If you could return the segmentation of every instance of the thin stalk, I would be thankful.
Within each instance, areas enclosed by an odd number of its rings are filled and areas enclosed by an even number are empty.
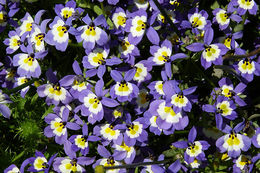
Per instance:
[[[227,55],[223,56],[224,61],[226,59],[241,59],[246,57],[250,57],[256,55],[260,53],[260,46],[259,48],[247,54],[241,55]]]
[[[8,94],[8,95],[16,92],[23,89],[24,88],[32,84],[37,80],[40,80],[37,78],[35,78],[21,85],[9,90],[5,91],[2,91],[6,94]]]
[[[171,159],[167,159],[165,160],[160,161],[146,162],[142,162],[130,164],[123,165],[113,166],[105,166],[104,169],[117,169],[124,168],[128,169],[129,168],[133,168],[141,166],[149,165],[162,164],[166,163],[170,161],[171,161]]]

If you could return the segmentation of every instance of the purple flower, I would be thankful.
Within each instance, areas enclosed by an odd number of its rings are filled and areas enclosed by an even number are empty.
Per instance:
[[[241,0],[231,0],[230,4],[228,5],[231,6],[234,8],[234,6],[238,6],[237,11],[238,14],[242,16],[243,15],[245,14],[248,9],[248,12],[253,15],[256,15],[258,8],[258,7],[254,0],[249,0],[245,1]]]
[[[0,3],[0,17],[1,15],[0,22],[0,33],[4,31],[8,23],[12,25],[14,27],[18,27],[18,26],[17,22],[12,19],[12,18],[15,14],[18,10],[19,12],[19,8],[16,7],[16,3],[8,3],[8,5],[6,4],[1,5]],[[8,7],[9,12],[7,11],[6,11],[5,7]]]
[[[80,150],[81,154],[85,156],[86,156],[87,153],[88,155],[89,149],[88,141],[92,141],[91,142],[95,141],[99,141],[100,139],[101,138],[92,135],[88,136],[88,127],[86,123],[85,123],[82,128],[82,135],[73,135],[69,138],[69,142],[70,140],[72,144],[71,148],[74,152],[78,152],[76,151]]]
[[[72,17],[70,18],[74,19],[83,12],[83,9],[79,8],[76,8],[76,2],[73,0],[68,1],[65,5],[65,6],[62,4],[56,4],[55,7],[55,12],[60,18],[64,19],[65,22],[68,18]]]
[[[119,144],[114,144],[113,146],[115,150],[114,151],[114,155],[120,155],[121,159],[119,160],[123,160],[126,161],[124,162],[128,164],[132,163],[135,158],[136,154],[136,150],[135,150],[134,146],[129,146],[124,143],[123,141],[122,143],[118,145]]]
[[[52,70],[49,69],[46,73],[46,75],[48,79],[51,83],[46,84],[42,85],[37,88],[37,92],[40,98],[41,97],[46,97],[46,102],[48,105],[53,104],[58,105],[61,101],[63,104],[67,104],[70,103],[73,98],[72,97],[70,94],[60,83],[52,71]]]
[[[121,58],[123,58],[125,62],[129,63],[129,64],[133,65],[135,60],[135,57],[140,55],[140,54],[139,50],[135,44],[131,44],[128,39],[128,37],[125,37],[125,38],[119,41],[120,42],[119,51],[121,54]]]
[[[53,165],[54,170],[59,173],[72,172],[86,173],[86,169],[85,171],[84,166],[86,166],[92,164],[94,162],[94,158],[86,157],[81,157],[75,158],[77,157],[72,158],[58,157],[59,158],[55,158]]]
[[[195,102],[197,99],[193,96],[195,95],[190,95],[198,88],[195,86],[184,90],[180,90],[179,86],[178,88],[178,83],[175,81],[166,81],[163,87],[164,92],[166,96],[166,101],[171,103],[173,105],[174,111],[176,111],[178,112],[182,110],[189,112],[191,111],[192,105],[191,103]]]
[[[184,58],[188,56],[183,53],[178,53],[171,56],[172,52],[172,45],[170,41],[168,40],[164,40],[161,45],[161,47],[160,47],[156,45],[150,47],[150,53],[154,56],[152,57],[151,57],[147,60],[153,65],[164,65],[165,63],[165,69],[167,76],[171,78],[172,77],[172,73],[171,62],[177,59]]]
[[[69,33],[74,34],[76,34],[76,30],[71,26],[72,20],[70,17],[65,23],[60,17],[56,16],[54,19],[54,21],[48,26],[52,29],[50,30],[49,30],[46,36],[45,41],[49,44],[55,46],[56,49],[61,51],[65,51],[68,45],[69,35]]]
[[[19,86],[23,84],[28,82],[30,78],[23,77],[20,77],[16,78],[17,82],[16,80],[17,86]],[[24,98],[30,87],[31,86],[28,86],[26,87],[20,90],[22,91],[19,93],[21,93],[21,97],[23,97]]]
[[[95,90],[95,95],[92,91],[88,90],[85,91],[81,93],[81,94],[79,97],[79,101],[83,103],[80,107],[81,109],[82,115],[87,116],[88,116],[88,122],[92,124],[93,124],[97,121],[101,121],[103,118],[104,114],[103,105],[109,107],[116,107],[118,104],[119,106],[118,102],[113,99],[105,97],[105,94],[109,91],[107,90],[103,90],[104,83],[102,79],[96,83]]]
[[[130,71],[125,72],[124,79],[121,73],[115,70],[112,70],[111,72],[111,76],[116,82],[116,84],[112,86],[112,87],[110,90],[110,94],[113,99],[117,98],[119,102],[131,101],[133,98],[137,97],[139,90],[139,89],[135,84],[128,82],[133,79],[134,76],[136,71],[135,69],[128,70]]]
[[[102,141],[103,146],[104,145],[108,145],[111,141],[114,141],[112,142],[119,145],[121,144],[123,140],[123,136],[119,129],[117,128],[120,128],[120,124],[118,125],[109,124],[107,123],[108,124],[103,124],[99,126],[95,126],[93,132],[96,136],[101,136],[104,141]]]
[[[104,74],[106,71],[106,65],[112,66],[113,65],[120,64],[122,61],[118,58],[117,57],[107,58],[109,53],[109,50],[108,45],[106,46],[103,47],[105,48],[98,47],[88,53],[88,55],[83,57],[83,61],[82,62],[84,67],[88,69],[92,69],[91,72],[93,75],[97,74],[99,78],[102,78]]]
[[[189,50],[193,52],[198,52],[203,51],[201,57],[201,64],[205,69],[209,68],[212,64],[212,63],[216,65],[222,65],[223,59],[222,60],[222,55],[226,54],[226,53],[228,50],[225,45],[224,45],[220,43],[211,44],[212,40],[213,40],[214,32],[212,28],[210,27],[209,27],[205,30],[204,39],[204,44],[202,43],[194,43],[186,47]]]
[[[11,173],[9,172],[14,173],[20,173],[20,171],[18,167],[15,165],[13,164],[9,166],[9,167],[4,170],[4,173]]]
[[[117,29],[122,32],[123,29],[124,31],[124,28],[126,25],[127,13],[126,15],[125,10],[119,7],[117,7],[113,13],[112,18],[112,20],[116,28]]]
[[[193,33],[195,33],[197,35],[199,34],[199,30],[205,30],[206,26],[211,24],[210,21],[207,20],[208,16],[207,12],[204,10],[198,11],[198,8],[194,8],[190,10],[188,14],[188,20],[190,21],[183,20],[181,24],[182,28],[191,28]]]
[[[161,173],[165,172],[165,169],[163,165],[159,165],[153,164],[155,165],[150,165],[144,166],[144,167],[141,171],[141,173],[154,172],[161,172]],[[161,154],[158,159],[158,161],[164,160],[164,156],[165,155]],[[144,161],[144,163],[147,162],[151,162],[154,160],[148,159],[144,159],[143,163]]]
[[[126,130],[124,134],[124,141],[127,146],[134,146],[136,143],[138,141],[142,143],[147,141],[148,137],[148,133],[144,130],[148,127],[147,126],[145,122],[144,123],[145,119],[143,118],[139,118],[135,120],[131,123],[132,124],[126,125]]]
[[[246,58],[242,60],[241,59],[238,63],[237,62],[234,66],[236,70],[242,77],[244,79],[248,82],[251,82],[253,80],[254,76],[254,75],[259,76],[260,76],[260,64],[257,62],[253,61],[254,56],[250,58]]]
[[[4,44],[8,46],[6,49],[6,53],[8,54],[12,54],[13,53],[20,48],[23,50],[26,50],[25,46],[22,43],[22,41],[20,37],[16,31],[10,31],[8,34],[9,38],[8,38],[4,40]]]
[[[226,123],[224,122],[223,117],[224,117],[226,121],[226,119],[231,120],[233,120],[237,118],[237,114],[234,110],[236,109],[235,103],[231,100],[230,101],[227,97],[221,96],[220,95],[217,99],[216,104],[215,102],[214,106],[212,105],[206,104],[208,105],[203,105],[202,109],[207,112],[211,112],[215,113],[216,124],[218,129],[223,130],[221,129],[225,128]]]
[[[100,155],[104,158],[97,160],[95,164],[93,164],[93,168],[94,168],[99,165],[102,165],[107,167],[112,166],[117,166],[122,164],[116,160],[121,160],[121,156],[120,154],[114,155],[116,154],[111,155],[109,151],[103,146],[102,145],[98,145],[97,150],[99,154]],[[125,172],[125,169],[118,169],[117,172],[120,173]]]
[[[159,115],[156,115],[152,114],[149,110],[143,113],[145,114],[143,115],[146,120],[145,121],[147,125],[148,127],[149,125],[149,131],[155,134],[156,135],[160,135],[162,133],[163,129],[162,129],[158,126],[156,122]]]
[[[159,44],[160,39],[158,34],[155,30],[151,25],[154,23],[155,19],[155,17],[148,20],[146,11],[145,11],[141,9],[139,10],[129,14],[128,16],[129,18],[126,22],[126,26],[125,28],[126,32],[129,32],[128,39],[131,44],[137,45],[142,39],[144,34],[146,33],[148,39],[151,43],[155,44]]]
[[[241,94],[242,94],[246,87],[247,86],[243,83],[239,83],[234,89],[234,87],[231,80],[228,78],[222,78],[218,83],[220,87],[221,95],[222,95],[230,99],[234,99],[235,102],[240,106],[244,106],[247,104],[238,96]],[[218,89],[219,88],[215,89],[218,90]]]
[[[46,116],[45,118],[45,122],[49,124],[44,130],[44,135],[50,138],[51,137],[55,136],[55,139],[56,143],[60,144],[60,145],[64,143],[67,139],[67,128],[74,130],[79,130],[80,128],[81,127],[77,124],[72,122],[68,122],[68,117],[69,119],[70,112],[68,108],[66,108],[63,110],[62,117],[56,114],[51,113]]]
[[[148,62],[150,61],[145,60],[141,60],[143,61],[140,61],[133,66],[136,68],[136,72],[134,78],[133,76],[133,80],[137,82],[138,84],[138,86],[143,82],[150,80],[152,76],[151,75],[149,72],[152,70],[152,65]]]
[[[74,61],[73,66],[72,64],[73,70],[76,74],[77,75],[69,75],[65,76],[60,80],[60,84],[65,87],[71,87],[69,91],[74,98],[77,99],[78,99],[79,95],[85,90],[91,90],[91,89],[93,86],[86,81],[85,78],[88,77],[87,75],[84,77],[83,73],[80,67],[78,62],[76,61]]]
[[[9,119],[11,114],[11,110],[4,104],[9,103],[10,103],[12,102],[9,97],[5,94],[2,93],[2,90],[0,90],[0,112],[4,117]]]
[[[242,19],[239,15],[233,14],[229,11],[224,11],[226,10],[219,8],[217,8],[213,10],[213,14],[216,16],[213,18],[213,22],[218,23],[221,30],[223,30],[227,28],[229,26],[230,20],[231,19],[237,22],[238,23],[243,20]]]
[[[80,33],[81,34],[77,34],[76,37],[77,41],[80,42],[83,40],[83,46],[86,50],[86,52],[90,52],[95,46],[96,42],[99,46],[101,46],[105,45],[108,41],[108,37],[107,33],[103,30],[102,30],[100,26],[107,26],[106,20],[104,16],[103,15],[99,15],[93,22],[91,19],[87,14],[82,20],[88,25],[81,26],[78,28],[77,29]]]
[[[156,121],[156,123],[158,126],[159,130],[161,129],[165,130],[163,132],[167,135],[174,133],[175,130],[182,130],[188,125],[189,121],[188,117],[184,114],[184,112],[175,112],[171,104],[167,104],[166,101],[162,100],[156,100],[152,102],[151,102],[150,106],[148,111],[149,111],[151,115],[155,115],[157,117],[153,117],[154,119],[152,120]],[[153,122],[151,122],[151,125],[155,123]],[[156,127],[155,125],[152,126]]]
[[[184,158],[186,162],[191,163],[196,159],[201,160],[205,160],[205,157],[204,150],[207,150],[209,147],[210,146],[207,141],[202,141],[204,140],[199,141],[195,141],[197,134],[196,128],[194,126],[190,131],[188,137],[188,142],[184,141],[182,141],[174,142],[172,145],[178,148],[186,148],[186,150],[184,154]]]
[[[260,154],[258,154],[258,155],[251,158],[250,156],[242,155],[241,155],[236,159],[234,159],[233,164],[234,162],[233,168],[233,172],[238,173],[247,172],[251,172],[255,163],[260,159]]]
[[[37,172],[44,171],[44,173],[48,173],[51,167],[53,160],[56,156],[58,154],[54,154],[49,160],[49,162],[46,158],[41,152],[37,151],[36,150],[35,157],[28,158],[29,161],[31,165],[28,169],[27,171],[33,172]]]
[[[17,30],[17,31],[21,37],[22,36],[25,34],[25,37],[32,29],[32,27],[33,23],[38,24],[39,24],[40,20],[42,15],[44,14],[45,10],[41,10],[37,12],[35,16],[35,18],[34,20],[28,12],[27,12],[23,18],[21,20],[22,24],[21,25]]]
[[[45,37],[46,33],[45,32],[47,23],[51,20],[50,19],[46,19],[41,22],[41,25],[34,24],[32,25],[32,29],[30,34],[29,43],[32,44],[35,49],[36,53],[37,52],[45,51],[45,43],[44,45]]]
[[[221,130],[226,133],[228,133],[223,136],[219,138],[216,142],[216,146],[217,146],[221,153],[227,152],[229,157],[236,158],[241,154],[241,149],[242,151],[246,151],[250,148],[251,144],[251,139],[248,137],[244,135],[237,133],[241,130],[242,130],[244,126],[244,122],[242,122],[235,126],[233,130],[232,129],[231,127],[227,125],[224,130]]]
[[[14,66],[18,66],[17,72],[20,76],[33,77],[38,78],[41,74],[41,68],[37,60],[37,59],[41,59],[46,56],[48,52],[47,51],[39,52],[34,53],[33,49],[31,45],[30,44],[27,48],[26,52],[15,55],[13,59],[13,64]]]
[[[254,136],[252,138],[252,143],[256,148],[260,148],[260,128],[257,128],[257,129]]]

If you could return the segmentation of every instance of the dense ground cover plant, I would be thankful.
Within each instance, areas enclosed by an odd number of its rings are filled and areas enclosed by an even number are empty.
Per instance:
[[[133,0],[129,1],[109,0],[55,0],[51,1],[37,0],[0,0],[0,37],[2,45],[0,49],[0,108],[1,118],[0,169],[6,173],[15,172],[102,172],[212,172],[260,172],[260,143],[259,110],[260,40],[260,29],[259,1],[247,0],[214,1],[168,0]]]

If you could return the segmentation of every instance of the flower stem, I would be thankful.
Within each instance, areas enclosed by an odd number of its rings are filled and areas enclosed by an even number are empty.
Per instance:
[[[223,56],[224,61],[226,59],[241,59],[246,57],[250,57],[256,55],[260,53],[260,46],[259,48],[247,54],[241,55],[227,55]]]
[[[139,166],[152,165],[159,164],[163,164],[168,162],[172,160],[170,159],[166,159],[161,161],[145,162],[142,162],[130,164],[123,165],[113,166],[105,166],[104,169],[113,169],[128,168],[134,168]]]
[[[32,84],[37,80],[40,80],[37,78],[35,78],[21,85],[9,90],[3,91],[5,94],[9,94],[8,95],[16,92]]]

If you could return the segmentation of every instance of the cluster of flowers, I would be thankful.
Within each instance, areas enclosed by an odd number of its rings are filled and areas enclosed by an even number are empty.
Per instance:
[[[245,133],[245,126],[250,122],[243,120],[241,116],[236,113],[236,108],[248,105],[240,96],[246,88],[247,83],[260,74],[260,67],[255,55],[243,59],[232,64],[241,82],[235,88],[230,78],[224,77],[219,82],[219,87],[213,89],[211,95],[215,101],[211,104],[204,104],[199,102],[196,92],[197,86],[182,88],[182,81],[173,78],[172,67],[176,60],[188,58],[190,54],[180,53],[185,47],[188,51],[201,53],[200,63],[205,70],[213,65],[223,65],[223,57],[229,51],[236,55],[243,55],[247,52],[242,49],[236,41],[244,35],[241,31],[235,33],[229,23],[240,23],[245,13],[253,15],[257,14],[258,7],[254,0],[231,0],[227,7],[214,9],[213,13],[214,17],[211,21],[207,12],[196,7],[196,2],[188,4],[192,10],[182,13],[177,8],[184,3],[177,0],[142,1],[140,0],[130,1],[108,0],[103,10],[114,8],[107,16],[101,15],[94,18],[81,8],[77,8],[75,1],[71,0],[64,5],[60,4],[55,5],[56,16],[52,19],[40,20],[45,11],[41,10],[33,17],[28,13],[22,18],[20,27],[12,18],[19,9],[17,2],[0,0],[0,32],[9,24],[15,26],[15,30],[9,32],[9,38],[4,40],[7,56],[0,73],[1,88],[12,89],[25,83],[34,78],[39,78],[43,76],[41,65],[49,51],[47,47],[53,46],[60,51],[65,51],[70,43],[69,37],[74,37],[78,43],[82,43],[86,54],[80,62],[74,61],[72,67],[75,73],[65,76],[59,80],[55,72],[50,69],[46,72],[47,83],[36,87],[39,97],[46,98],[47,105],[55,105],[53,112],[45,116],[45,121],[48,125],[44,130],[44,135],[49,138],[54,137],[57,144],[62,145],[67,156],[61,158],[54,155],[48,160],[43,153],[37,151],[34,157],[26,159],[19,169],[14,164],[8,167],[4,173],[23,171],[29,165],[28,171],[34,172],[43,171],[48,172],[51,168],[57,172],[85,172],[84,166],[90,165],[94,168],[98,165],[115,166],[127,163],[152,161],[145,153],[150,153],[148,136],[152,133],[156,135],[171,135],[180,130],[184,130],[189,125],[189,118],[187,114],[191,112],[193,104],[200,105],[203,111],[215,115],[216,127],[225,134],[217,139],[215,144],[220,152],[225,154],[234,161],[233,171],[251,170],[254,164],[260,156],[250,156],[240,153],[248,151],[252,147],[260,148],[260,128],[255,128],[253,137],[248,137]],[[188,141],[177,141],[171,144],[177,148],[185,149],[183,160],[178,159],[167,168],[162,164],[143,167],[143,172],[177,172],[181,169],[184,171],[205,166],[207,161],[204,151],[211,146],[206,140],[196,140],[198,128],[192,127],[188,135]],[[10,118],[10,111],[4,103],[10,103],[10,98],[1,91],[1,100],[0,111],[6,118]],[[102,158],[97,160],[93,157],[86,157],[89,153],[89,143],[98,141],[97,152]],[[150,43],[150,57],[141,57],[140,48],[145,41]],[[213,40],[214,36],[213,24],[218,25],[225,38]],[[188,45],[184,38],[189,29],[197,41]],[[153,79],[151,74],[158,65],[162,76]],[[237,119],[244,121],[233,128],[229,127],[230,121]],[[162,14],[155,2],[159,3],[167,13],[167,17]],[[21,89],[21,96],[24,97],[30,86]],[[126,169],[113,169],[108,172],[126,172]],[[104,83],[104,76],[112,81]],[[163,160],[165,155],[160,155],[157,160]],[[107,23],[108,18],[113,22],[112,26]],[[115,56],[111,49],[119,53]],[[98,79],[95,83],[89,79]],[[172,24],[178,29],[175,31]]]

